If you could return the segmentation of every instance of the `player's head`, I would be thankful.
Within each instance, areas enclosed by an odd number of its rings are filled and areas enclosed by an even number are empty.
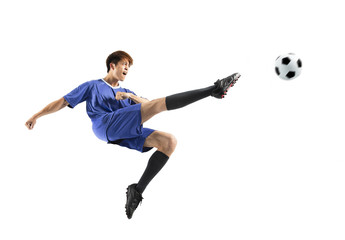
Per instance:
[[[133,64],[133,60],[131,56],[127,53],[123,51],[116,51],[109,55],[106,61],[108,75],[112,76],[111,77],[120,81],[124,81],[127,74],[129,70],[129,67]]]
[[[109,55],[106,61],[107,70],[108,74],[111,68],[111,64],[114,64],[114,68],[120,61],[128,61],[126,62],[130,65],[127,67],[131,67],[129,66],[133,65],[133,60],[131,56],[127,53],[123,51],[116,51]]]

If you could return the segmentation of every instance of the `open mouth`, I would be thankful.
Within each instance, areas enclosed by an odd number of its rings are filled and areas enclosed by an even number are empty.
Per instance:
[[[126,76],[128,74],[125,72],[123,72],[123,75]]]

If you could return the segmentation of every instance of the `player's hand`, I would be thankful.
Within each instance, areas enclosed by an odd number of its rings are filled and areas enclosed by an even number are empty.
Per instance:
[[[130,97],[130,93],[122,92],[117,92],[116,95],[116,100],[124,100],[129,98]]]
[[[32,130],[34,127],[36,123],[36,119],[32,117],[32,118],[29,119],[25,124],[26,127],[30,130]]]

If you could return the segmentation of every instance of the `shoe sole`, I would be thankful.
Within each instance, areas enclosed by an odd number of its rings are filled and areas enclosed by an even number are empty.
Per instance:
[[[221,98],[223,99],[225,96],[225,94],[226,96],[228,91],[232,86],[233,88],[233,86],[237,81],[240,77],[241,75],[238,73],[237,73],[234,78],[234,79],[227,89],[225,91]]]
[[[133,216],[129,216],[130,212],[129,213],[129,209],[127,209],[127,203],[126,201],[125,207],[125,211],[128,218],[129,219],[133,218],[131,217]],[[129,187],[127,187],[126,195],[126,199],[128,199],[128,197]]]

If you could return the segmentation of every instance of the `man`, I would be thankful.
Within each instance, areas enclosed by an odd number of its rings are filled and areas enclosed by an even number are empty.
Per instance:
[[[177,94],[162,98],[157,99],[150,101],[144,98],[138,96],[131,91],[120,86],[120,82],[124,81],[133,62],[132,57],[127,53],[123,51],[116,51],[108,56],[106,62],[108,74],[102,79],[85,82],[63,97],[49,104],[39,112],[32,116],[26,123],[28,129],[33,129],[38,118],[57,111],[67,106],[73,108],[81,102],[86,101],[87,112],[92,122],[92,127],[95,134],[98,138],[109,143],[115,144],[142,152],[150,151],[153,147],[157,149],[150,158],[146,168],[138,183],[129,185],[127,189],[127,201],[125,206],[127,216],[130,220],[134,212],[142,200],[142,194],[149,183],[164,166],[174,151],[177,143],[175,137],[171,134],[147,128],[142,128],[144,123],[157,114],[163,111],[177,109],[209,96],[212,96],[220,99],[225,96],[229,88],[233,86],[240,76],[240,74],[236,73],[226,78],[216,81],[212,86],[205,88]]]

